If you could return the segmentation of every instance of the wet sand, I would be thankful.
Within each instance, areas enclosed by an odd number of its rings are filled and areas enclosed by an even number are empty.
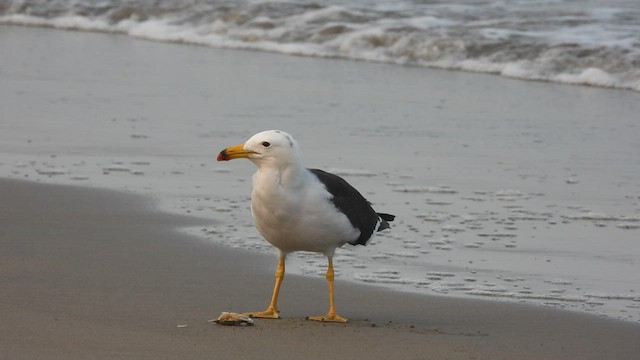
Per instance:
[[[504,359],[635,359],[640,352],[638,324],[519,304],[410,294],[341,281],[337,282],[337,309],[352,322],[347,325],[309,323],[303,317],[326,312],[326,284],[323,277],[286,275],[281,298],[282,321],[259,321],[251,328],[226,328],[206,322],[223,311],[263,310],[272,291],[275,257],[232,249],[214,243],[271,251],[251,227],[248,206],[250,163],[221,166],[213,161],[218,150],[265,128],[282,128],[299,136],[310,167],[342,168],[349,179],[383,210],[400,216],[393,229],[366,248],[354,249],[353,254],[397,252],[386,247],[414,239],[428,253],[419,271],[450,271],[451,264],[464,268],[473,259],[476,283],[510,271],[534,257],[533,273],[544,272],[542,279],[592,279],[591,274],[611,273],[612,293],[635,290],[635,231],[565,220],[577,204],[607,214],[636,215],[637,169],[636,124],[637,95],[624,92],[520,82],[479,75],[322,59],[311,59],[146,42],[114,35],[2,26],[0,30],[0,47],[6,49],[0,67],[0,141],[0,176],[49,183],[71,183],[115,189],[128,189],[128,193],[0,180],[0,359],[197,358]],[[499,195],[501,189],[524,198],[504,205],[487,194],[484,211],[503,211],[503,220],[513,215],[508,205],[543,213],[556,209],[549,220],[517,223],[517,243],[496,241],[475,253],[464,247],[465,236],[477,241],[475,231],[462,232],[449,250],[440,250],[425,242],[449,233],[443,226],[414,216],[441,209],[460,219],[476,203],[477,191]],[[564,267],[575,263],[574,252],[587,244],[598,259],[564,272]],[[567,283],[542,283],[543,288],[565,288],[571,300],[575,288],[591,291],[577,280]],[[450,186],[459,194],[432,194],[421,190],[438,183]],[[338,279],[349,278],[352,268],[344,261],[337,262]],[[182,226],[194,226],[207,240],[175,231]],[[199,218],[159,213],[159,207],[183,214],[198,214]],[[503,224],[486,224],[485,232],[503,228]],[[390,264],[367,263],[369,272]],[[479,258],[464,258],[465,249]],[[613,262],[599,262],[604,255]]]
[[[0,346],[3,359],[86,359],[90,358],[169,359],[236,359],[240,358],[321,359],[333,358],[376,359],[635,359],[640,352],[640,325],[525,305],[415,295],[337,281],[337,304],[341,313],[352,320],[347,325],[307,322],[303,317],[326,311],[326,285],[323,279],[286,275],[281,298],[282,320],[257,320],[254,327],[225,327],[206,322],[224,311],[256,310],[264,307],[271,291],[275,258],[224,248],[176,231],[178,227],[211,225],[213,221],[158,212],[152,199],[128,193],[75,187],[0,180],[0,282],[2,325],[0,329]]]

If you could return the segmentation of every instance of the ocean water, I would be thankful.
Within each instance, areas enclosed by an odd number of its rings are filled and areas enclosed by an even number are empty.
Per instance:
[[[490,73],[513,78],[635,90],[640,92],[640,2],[633,0],[452,0],[402,0],[258,1],[166,0],[144,1],[90,0],[63,1],[27,0],[20,1],[0,0],[0,24],[12,24],[55,27],[61,29],[114,32],[151,40],[186,43],[208,46],[258,50],[294,55],[337,58]]]
[[[100,33],[117,27],[133,29],[158,28],[138,13],[139,20],[108,20],[114,4],[105,1],[81,12],[88,2],[44,2],[30,6],[0,6],[5,15],[33,24],[67,23],[64,28],[86,30],[98,23],[106,24],[99,32],[51,30],[21,26],[0,26],[0,177],[102,187],[153,195],[164,210],[216,220],[211,226],[188,230],[213,242],[272,255],[275,250],[261,238],[253,226],[250,213],[250,178],[255,168],[248,162],[215,163],[217,151],[245,140],[258,131],[275,127],[291,132],[301,143],[307,165],[337,173],[358,188],[377,210],[398,215],[390,230],[379,234],[365,247],[344,247],[336,253],[337,278],[413,292],[530,303],[640,322],[640,126],[640,93],[633,91],[518,81],[488,75],[426,69],[422,67],[294,56],[152,42]],[[287,272],[323,277],[327,260],[316,254],[300,253],[289,257]],[[304,5],[274,3],[269,5],[305,9]],[[188,7],[166,12],[182,14]],[[69,17],[69,7],[81,15]]]

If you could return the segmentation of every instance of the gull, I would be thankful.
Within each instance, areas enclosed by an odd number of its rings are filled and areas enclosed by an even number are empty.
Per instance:
[[[217,156],[218,161],[246,158],[256,165],[257,169],[252,178],[251,211],[256,228],[267,241],[279,250],[278,265],[275,275],[275,284],[270,304],[265,311],[244,313],[257,318],[281,318],[277,305],[278,296],[285,272],[285,261],[288,254],[298,251],[314,252],[323,254],[329,259],[326,273],[329,289],[329,310],[326,315],[306,317],[310,320],[345,323],[349,320],[336,313],[334,298],[334,274],[333,259],[336,249],[346,244],[355,245],[365,245],[374,233],[390,228],[388,222],[393,220],[395,216],[376,212],[361,194],[341,177],[318,169],[308,169],[303,166],[301,152],[297,141],[288,133],[278,130],[270,130],[255,134],[244,143],[224,149]]]

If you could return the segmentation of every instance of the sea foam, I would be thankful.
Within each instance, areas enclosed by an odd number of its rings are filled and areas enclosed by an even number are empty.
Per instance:
[[[25,7],[18,1],[7,1],[5,6],[0,6],[0,24],[43,26],[65,29],[119,33],[155,41],[176,42],[218,47],[267,51],[295,55],[340,58],[488,73],[522,79],[627,89],[640,91],[640,70],[635,66],[640,58],[640,24],[631,20],[640,17],[640,3],[621,0],[603,7],[595,6],[578,11],[566,0],[539,4],[535,2],[497,3],[493,6],[463,3],[436,4],[398,0],[382,5],[354,0],[337,5],[315,5],[301,0],[283,3],[256,1],[219,4],[196,0],[186,4],[172,0],[161,0],[153,3],[81,0],[72,2],[55,1],[31,3]]]

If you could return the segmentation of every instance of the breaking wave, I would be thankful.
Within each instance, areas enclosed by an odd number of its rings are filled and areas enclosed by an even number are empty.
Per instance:
[[[394,0],[379,4],[370,0],[318,2],[295,0],[289,2],[255,1],[166,0],[146,1],[104,0],[48,1],[42,0],[20,1],[0,0],[0,24],[53,27],[60,29],[118,33],[150,40],[194,44],[207,46],[267,51],[295,55],[338,58],[489,73],[515,78],[624,89],[640,91],[640,3],[632,0],[614,0],[605,2],[578,0],[526,0],[512,1],[468,0],[446,1]]]

